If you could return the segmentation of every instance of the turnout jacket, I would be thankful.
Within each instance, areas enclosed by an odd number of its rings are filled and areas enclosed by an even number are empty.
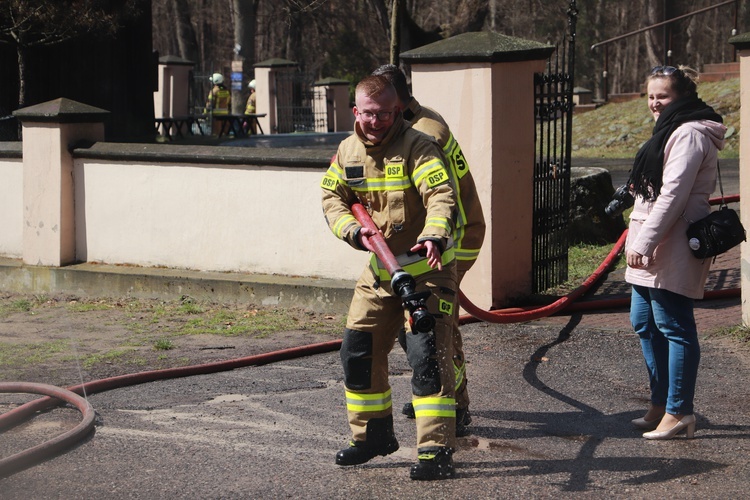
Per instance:
[[[390,249],[402,264],[412,246],[429,239],[439,242],[445,264],[454,259],[451,238],[454,225],[452,218],[455,205],[454,193],[440,148],[434,139],[413,129],[399,113],[386,137],[377,146],[365,138],[357,124],[353,135],[342,141],[328,170],[321,181],[323,210],[328,224],[334,235],[361,250],[357,237],[361,226],[352,213],[350,206],[355,200],[362,203],[383,235]]]
[[[486,227],[481,204],[469,166],[459,145],[442,116],[431,108],[421,106],[416,99],[412,98],[408,107],[404,112],[404,118],[411,122],[414,129],[434,137],[442,149],[447,162],[447,170],[455,191],[456,205],[455,231],[453,235],[455,242],[457,264],[459,271],[467,271],[474,263],[478,256],[484,239]]]

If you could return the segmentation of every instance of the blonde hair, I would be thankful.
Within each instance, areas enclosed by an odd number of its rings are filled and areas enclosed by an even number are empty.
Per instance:
[[[652,69],[646,80],[646,86],[651,80],[658,79],[668,79],[670,82],[670,86],[679,96],[684,97],[692,95],[697,97],[697,84],[699,80],[699,72],[690,66],[680,65],[676,67],[670,66],[657,66]]]

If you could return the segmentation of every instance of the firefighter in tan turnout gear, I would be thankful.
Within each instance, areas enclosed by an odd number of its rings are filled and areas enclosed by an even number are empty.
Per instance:
[[[323,207],[327,222],[334,235],[360,250],[373,250],[368,239],[375,231],[360,224],[354,217],[350,207],[353,202],[362,202],[404,270],[415,278],[418,291],[430,290],[427,306],[436,319],[433,331],[407,334],[408,359],[412,369],[412,400],[416,415],[418,462],[411,467],[411,479],[433,480],[454,477],[452,454],[456,447],[455,426],[454,370],[452,360],[452,312],[457,300],[455,250],[452,244],[454,195],[440,148],[432,138],[416,131],[402,118],[395,89],[383,76],[367,76],[357,86],[355,96],[355,133],[340,144],[335,158],[321,182]],[[366,267],[355,287],[340,353],[343,367],[347,411],[352,437],[348,447],[337,452],[336,463],[343,466],[362,464],[379,455],[384,456],[397,450],[399,446],[393,429],[391,390],[388,379],[388,357],[406,317],[400,297],[391,289],[390,277],[375,254],[371,253],[370,265]]]
[[[414,129],[434,137],[442,148],[448,163],[447,169],[456,192],[456,209],[454,241],[457,264],[457,281],[459,288],[463,277],[477,259],[485,234],[485,222],[477,190],[467,162],[458,143],[453,136],[447,124],[440,114],[430,108],[424,107],[411,95],[404,73],[395,65],[389,64],[377,68],[372,74],[383,76],[393,84],[397,92],[404,118],[409,121]],[[463,348],[463,343],[458,322],[458,307],[456,307],[454,317],[453,355],[456,378],[455,382],[456,400],[456,428],[457,436],[464,436],[469,434],[468,426],[471,422],[465,358]],[[413,406],[408,402],[402,412],[413,419],[414,415]],[[406,349],[404,341],[406,333],[402,331],[399,335],[400,344]]]

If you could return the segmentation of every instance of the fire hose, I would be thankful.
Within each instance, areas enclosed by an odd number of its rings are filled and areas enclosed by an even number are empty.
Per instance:
[[[256,366],[316,354],[338,350],[341,344],[341,340],[296,347],[257,355],[206,364],[136,373],[92,381],[66,389],[40,384],[13,382],[0,384],[0,393],[26,393],[43,394],[47,396],[24,404],[0,415],[0,431],[4,431],[26,420],[37,413],[59,405],[63,401],[75,406],[82,412],[82,421],[73,429],[51,440],[0,460],[0,478],[32,465],[63,451],[85,437],[92,431],[95,421],[95,413],[89,403],[77,394],[92,394],[118,388],[159,380],[220,372],[248,366]],[[629,299],[602,300],[576,304],[572,303],[597,282],[615,260],[623,248],[627,232],[625,231],[606,258],[593,274],[571,293],[546,306],[533,308],[513,308],[485,311],[472,304],[459,290],[459,304],[470,314],[459,318],[462,323],[475,319],[496,323],[507,323],[533,320],[562,312],[625,307]],[[368,239],[392,277],[402,273],[393,290],[398,290],[407,310],[420,310],[416,323],[420,328],[434,327],[434,319],[424,307],[425,295],[415,293],[414,278],[403,271],[364,208],[359,203],[352,207],[355,215],[361,223],[376,230],[376,236]],[[706,291],[705,299],[739,297],[740,289]],[[724,203],[739,201],[739,194],[723,198]],[[710,199],[712,205],[720,204],[721,199]]]
[[[402,300],[404,307],[410,312],[410,322],[413,329],[424,333],[432,331],[435,325],[435,317],[427,311],[426,300],[430,295],[430,291],[416,292],[416,282],[413,276],[403,270],[388,246],[384,238],[364,207],[361,203],[356,202],[351,205],[352,212],[361,225],[375,231],[373,236],[367,238],[375,254],[382,262],[391,277],[391,288]]]

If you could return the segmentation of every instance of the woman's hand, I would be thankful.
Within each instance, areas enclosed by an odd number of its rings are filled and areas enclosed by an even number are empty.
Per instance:
[[[632,268],[643,268],[647,267],[648,263],[648,259],[639,253],[629,249],[626,252],[626,261],[628,266]]]

